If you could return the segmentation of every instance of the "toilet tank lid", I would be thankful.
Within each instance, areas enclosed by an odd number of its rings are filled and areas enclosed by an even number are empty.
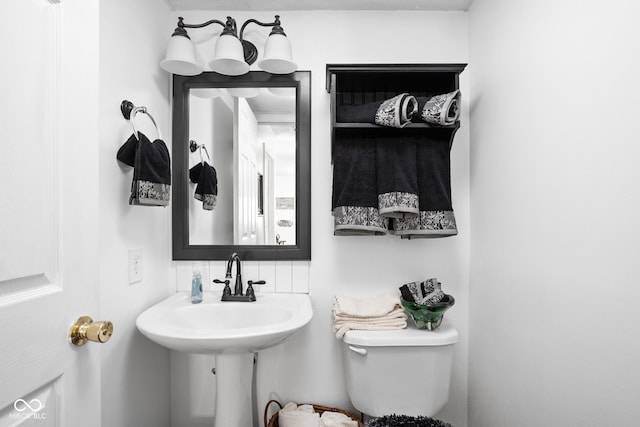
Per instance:
[[[376,331],[366,330],[349,330],[344,334],[343,341],[348,344],[373,347],[394,346],[440,346],[453,344],[459,342],[459,336],[457,330],[450,325],[443,322],[439,328],[433,331],[421,330],[410,326],[405,329]]]

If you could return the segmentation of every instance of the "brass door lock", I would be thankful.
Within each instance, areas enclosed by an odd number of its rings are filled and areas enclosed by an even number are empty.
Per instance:
[[[81,346],[90,341],[101,343],[105,343],[111,338],[113,331],[113,324],[109,321],[98,321],[94,322],[92,318],[88,316],[81,316],[71,327],[69,333],[70,342],[76,346]]]

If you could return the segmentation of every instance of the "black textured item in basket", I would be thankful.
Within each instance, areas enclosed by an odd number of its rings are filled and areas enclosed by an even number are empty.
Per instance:
[[[370,420],[366,425],[368,427],[452,427],[451,425],[442,421],[422,416],[415,417],[403,415],[388,415]]]

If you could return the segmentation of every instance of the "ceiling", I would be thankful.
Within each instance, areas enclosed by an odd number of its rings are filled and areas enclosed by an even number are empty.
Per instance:
[[[272,11],[277,10],[415,10],[438,11],[461,11],[468,10],[474,0],[164,0],[171,10],[249,10],[253,11],[266,10]]]

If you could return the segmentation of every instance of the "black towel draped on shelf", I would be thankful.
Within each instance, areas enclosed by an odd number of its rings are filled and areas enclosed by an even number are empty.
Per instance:
[[[450,144],[455,128],[435,126],[428,131],[410,132],[381,133],[371,132],[349,133],[336,140],[333,149],[333,199],[334,235],[381,235],[389,233],[405,238],[454,236],[458,233],[451,201],[450,168]],[[406,118],[443,126],[454,124],[459,116],[460,93],[456,90],[450,93],[428,97],[413,98],[412,102],[406,102],[407,94],[402,94],[385,101],[361,105],[337,106],[336,117],[338,122],[372,123],[371,115],[376,115],[382,105],[394,105],[389,123],[399,124]],[[382,126],[403,127],[406,123],[401,126],[389,125]]]

